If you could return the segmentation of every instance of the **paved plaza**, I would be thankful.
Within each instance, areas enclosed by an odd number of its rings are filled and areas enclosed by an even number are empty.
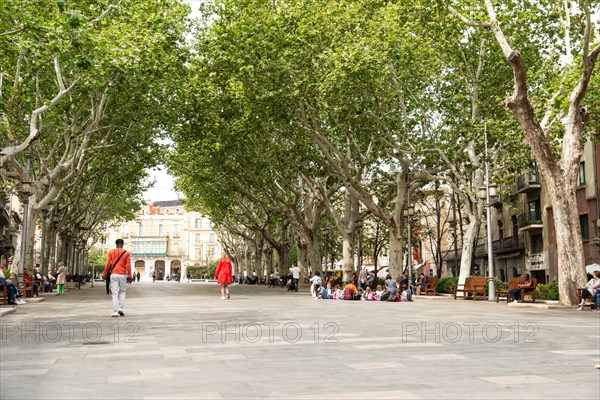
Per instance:
[[[249,286],[233,286],[231,300],[220,300],[217,284],[150,282],[129,286],[124,318],[111,318],[111,304],[102,283],[68,291],[65,296],[48,296],[45,301],[18,306],[16,312],[1,316],[1,399],[226,399],[249,398],[316,399],[465,399],[550,399],[563,398],[596,399],[600,397],[600,371],[593,366],[600,362],[600,312],[511,307],[506,304],[445,299],[417,299],[412,303],[392,303],[313,300],[306,292],[292,293],[284,289]]]

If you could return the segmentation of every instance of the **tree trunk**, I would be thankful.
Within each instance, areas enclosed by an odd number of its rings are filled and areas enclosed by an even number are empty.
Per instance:
[[[342,234],[343,252],[342,264],[343,274],[343,282],[347,282],[350,281],[351,276],[354,271],[354,231],[347,231]]]
[[[308,276],[309,267],[308,263],[307,252],[307,248],[306,244],[303,240],[299,240],[297,241],[298,257],[298,267],[300,268],[301,272],[304,276]]]
[[[464,284],[465,280],[470,274],[472,262],[474,244],[475,240],[476,233],[479,229],[481,224],[480,219],[471,213],[469,214],[470,220],[463,238],[463,242],[461,259],[460,270],[458,284]]]
[[[390,227],[389,238],[389,272],[392,277],[397,277],[402,275],[404,269],[403,260],[404,248],[403,250],[404,242],[402,233],[399,227]]]
[[[312,269],[313,273],[318,270],[318,271],[322,271],[322,264],[320,251],[319,247],[319,243],[316,239],[316,234],[312,234],[308,239],[306,247],[307,253],[307,260]]]

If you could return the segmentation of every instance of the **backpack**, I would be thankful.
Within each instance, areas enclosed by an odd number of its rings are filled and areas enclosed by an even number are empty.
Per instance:
[[[354,296],[354,294],[351,288],[347,288],[345,289],[344,290],[344,294],[343,296],[344,300],[353,300]]]

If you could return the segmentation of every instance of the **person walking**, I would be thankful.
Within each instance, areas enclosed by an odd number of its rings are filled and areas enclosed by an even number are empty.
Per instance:
[[[228,285],[233,282],[232,271],[232,264],[230,260],[226,256],[225,252],[223,252],[222,257],[217,266],[214,277],[217,278],[217,282],[221,285],[221,300],[224,300],[225,298],[229,299],[230,297]]]
[[[294,265],[291,269],[293,281],[294,289],[295,292],[298,292],[300,276],[300,268],[296,265]]]
[[[108,255],[107,260],[103,274],[103,278],[110,281],[110,287],[112,295],[113,311],[112,317],[117,317],[125,315],[123,310],[125,303],[127,279],[132,280],[131,262],[129,252],[123,249],[124,242],[123,239],[116,239],[116,248],[110,251]]]
[[[57,290],[57,295],[64,294],[64,287],[66,280],[66,268],[64,264],[65,263],[61,261],[57,270],[57,276],[56,280]]]
[[[140,275],[141,277],[139,270],[136,275],[137,277],[137,281],[139,284],[140,280]]]

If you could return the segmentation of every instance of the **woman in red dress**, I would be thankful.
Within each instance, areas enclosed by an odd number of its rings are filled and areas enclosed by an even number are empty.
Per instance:
[[[228,300],[230,297],[228,286],[233,281],[232,274],[232,264],[230,260],[226,256],[225,252],[223,252],[222,257],[217,266],[214,277],[217,278],[218,282],[221,286],[221,299],[224,300],[226,295]]]

